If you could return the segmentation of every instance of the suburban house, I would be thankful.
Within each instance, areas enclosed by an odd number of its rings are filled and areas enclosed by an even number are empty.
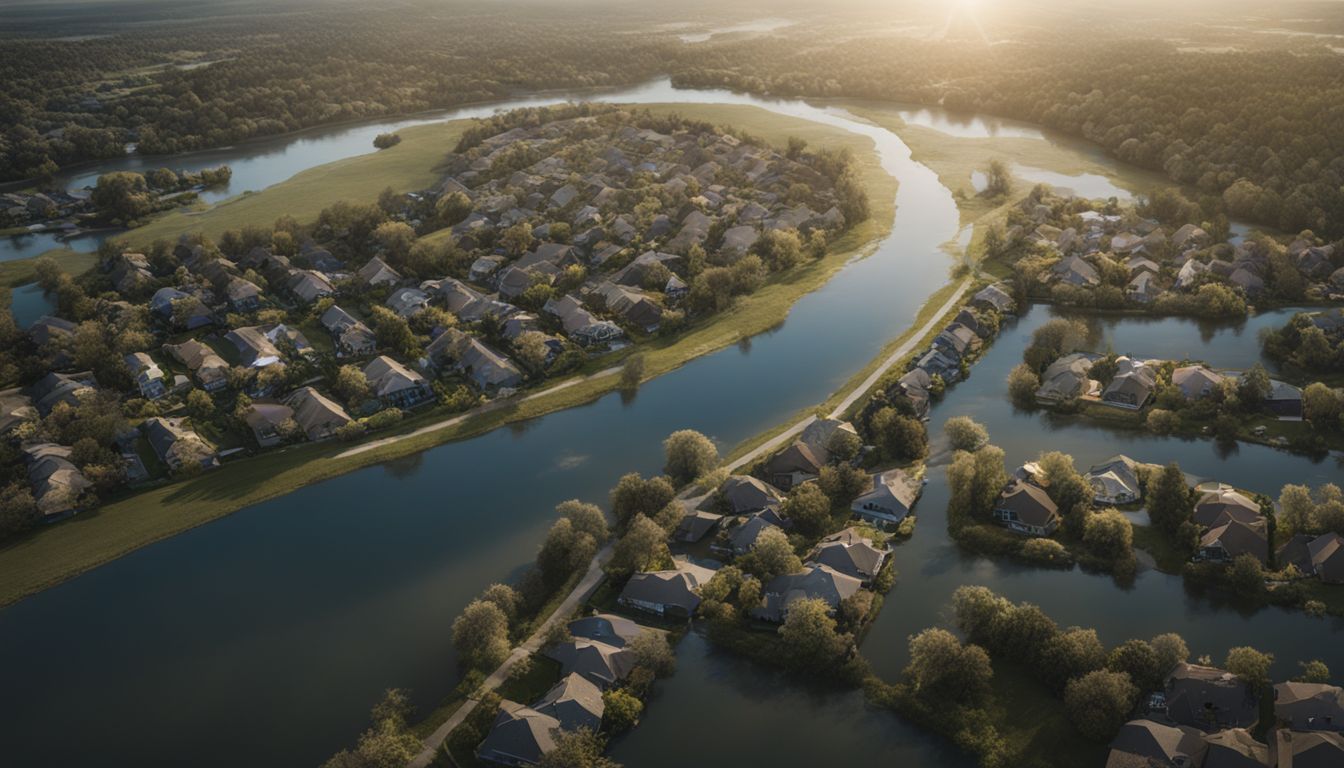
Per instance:
[[[1093,487],[1095,503],[1104,504],[1127,504],[1139,501],[1141,497],[1140,485],[1136,472],[1137,462],[1125,455],[1117,455],[1106,461],[1089,469],[1084,478]]]
[[[287,430],[291,430],[295,424],[294,411],[285,404],[253,402],[244,415],[244,421],[251,430],[259,446],[264,448],[277,445],[284,441]]]
[[[1303,415],[1302,390],[1290,384],[1276,380],[1271,380],[1271,388],[1265,399],[1265,407],[1281,419],[1301,419]]]
[[[555,718],[563,730],[570,731],[586,728],[596,732],[600,728],[605,708],[601,689],[576,672],[564,677],[532,706],[536,711]]]
[[[817,477],[825,463],[805,442],[797,440],[784,450],[771,457],[767,462],[765,468],[767,474],[774,485],[785,490]]]
[[[928,371],[921,368],[913,368],[901,377],[898,381],[898,387],[915,408],[916,414],[920,419],[928,419],[931,397],[932,378]]]
[[[188,368],[202,388],[208,392],[218,391],[228,385],[228,364],[213,349],[197,340],[191,339],[175,345],[165,345],[164,349],[177,360]]]
[[[777,506],[784,501],[783,495],[774,487],[754,477],[743,475],[733,475],[726,479],[718,491],[733,515],[741,515],[759,511],[769,506]]]
[[[1192,767],[1202,765],[1207,748],[1201,732],[1189,726],[1165,724],[1146,719],[1129,721],[1120,730],[1111,744],[1106,768],[1148,768],[1152,766],[1187,766]]]
[[[1322,731],[1295,732],[1285,728],[1275,731],[1275,753],[1277,760],[1277,768],[1333,768],[1344,764],[1344,736],[1338,733]]]
[[[972,304],[979,307],[996,311],[1002,314],[1012,314],[1015,310],[1016,302],[1003,284],[997,283],[985,287],[976,293],[971,300]]]
[[[7,436],[16,428],[24,423],[37,420],[38,413],[30,397],[22,392],[20,388],[12,388],[5,390],[0,390],[0,436]]]
[[[167,392],[167,386],[164,374],[157,364],[147,353],[141,352],[126,354],[123,359],[131,376],[135,379],[138,391],[142,397],[152,400],[164,396]]]
[[[561,663],[561,676],[577,673],[598,687],[605,690],[625,679],[636,664],[634,652],[622,647],[615,647],[601,642],[577,638],[553,646],[545,651],[545,655]]]
[[[1292,564],[1305,576],[1314,576],[1324,583],[1331,584],[1344,584],[1344,538],[1333,532],[1329,532],[1319,536],[1304,534],[1296,534],[1277,551],[1277,563],[1280,567]]]
[[[171,324],[184,330],[193,330],[214,323],[214,316],[198,296],[172,287],[165,287],[158,290],[150,300],[151,312]]]
[[[980,345],[980,339],[972,329],[960,323],[953,323],[942,330],[935,338],[932,343],[935,349],[942,351],[944,355],[951,359],[960,361],[971,351]]]
[[[859,579],[843,574],[824,564],[811,564],[799,573],[780,575],[770,580],[763,588],[764,597],[762,606],[752,612],[754,617],[767,621],[782,623],[787,616],[788,609],[794,602],[804,599],[820,599],[826,602],[833,612],[838,609],[841,602],[857,593],[863,587]]]
[[[335,288],[325,275],[314,270],[305,270],[295,269],[290,272],[287,285],[292,294],[304,304],[311,304],[324,297],[335,294]]]
[[[712,578],[714,571],[679,558],[675,562],[675,568],[671,570],[635,573],[630,578],[618,598],[618,604],[663,616],[690,617],[701,602],[696,591]]]
[[[185,426],[184,420],[179,418],[153,417],[145,421],[141,427],[149,443],[162,463],[172,471],[176,471],[189,464],[196,463],[205,468],[212,468],[219,465],[218,459],[213,449],[193,430]]]
[[[1344,731],[1344,689],[1334,685],[1299,682],[1287,682],[1274,685],[1274,705],[1275,717],[1293,730],[1302,731],[1322,730]]]
[[[680,522],[672,537],[676,541],[687,543],[694,543],[700,541],[721,523],[723,516],[706,511],[696,510],[685,515]]]
[[[388,407],[410,408],[433,399],[434,393],[427,380],[419,374],[407,368],[397,361],[384,355],[371,360],[363,369],[363,373],[368,383],[372,396]]]
[[[96,391],[96,382],[91,371],[68,374],[53,372],[42,377],[29,388],[28,395],[39,413],[46,417],[60,403],[75,406],[79,404],[81,397]]]
[[[1013,481],[1001,494],[995,504],[994,513],[996,519],[1010,530],[1027,535],[1038,536],[1049,536],[1058,528],[1060,521],[1057,506],[1043,490],[1035,485],[1019,481]]]
[[[260,327],[244,327],[231,330],[225,335],[225,339],[232,343],[238,352],[240,360],[244,366],[256,368],[266,367],[281,362],[281,355],[279,351]]]
[[[376,338],[372,330],[361,321],[354,317],[338,306],[333,305],[322,314],[318,322],[332,335],[338,357],[368,355],[376,351]]]
[[[881,570],[891,552],[890,547],[876,548],[870,538],[863,536],[859,530],[851,527],[840,532],[823,538],[809,556],[807,562],[825,565],[840,573],[860,580],[864,586],[869,585]]]
[[[351,418],[343,408],[312,387],[302,387],[289,395],[284,403],[293,411],[293,418],[311,442],[332,437],[339,428],[351,422]]]
[[[504,700],[489,733],[477,748],[476,755],[478,759],[508,766],[535,766],[556,746],[556,734],[561,728],[558,719],[512,701]]]
[[[426,349],[426,355],[433,364],[447,363],[468,376],[479,390],[490,393],[505,389],[515,389],[523,383],[523,374],[509,358],[495,351],[473,336],[453,328],[449,328],[439,335]]]
[[[1213,527],[1229,520],[1235,520],[1249,524],[1259,522],[1262,516],[1259,504],[1237,491],[1229,488],[1223,488],[1205,493],[1194,505],[1192,520],[1203,528]]]
[[[728,549],[733,555],[738,556],[744,555],[751,551],[756,542],[764,531],[770,528],[781,528],[774,520],[779,519],[772,515],[756,514],[751,516],[741,524],[727,532]]]
[[[1164,685],[1167,716],[1173,722],[1206,731],[1220,730],[1226,728],[1253,728],[1259,719],[1259,705],[1252,688],[1236,676],[1224,670],[1182,662],[1168,676]]]
[[[596,641],[621,649],[645,632],[651,631],[626,618],[611,614],[597,614],[574,620],[567,624],[572,637]]]
[[[1104,403],[1121,408],[1134,409],[1142,408],[1154,394],[1156,383],[1156,371],[1144,361],[1138,361],[1122,355],[1116,359],[1117,371],[1110,383],[1103,390],[1101,398]]]
[[[80,496],[93,485],[70,459],[72,451],[70,447],[47,442],[22,444],[21,449],[27,468],[27,475],[32,494],[44,522],[53,522],[77,513]]]
[[[362,267],[356,273],[359,279],[366,285],[372,286],[388,284],[395,284],[401,280],[403,276],[379,257],[373,257]]]
[[[825,418],[814,420],[806,426],[799,436],[799,441],[807,445],[823,464],[829,462],[831,457],[831,448],[838,435],[842,433],[849,436],[857,442],[859,438],[857,432],[851,423],[839,419]]]
[[[32,323],[27,330],[27,334],[36,346],[43,347],[59,340],[72,338],[76,329],[75,324],[63,318],[48,315],[44,315]]]
[[[1269,543],[1266,522],[1260,519],[1253,523],[1248,523],[1235,519],[1229,519],[1207,530],[1201,537],[1199,544],[1198,558],[1218,562],[1228,562],[1243,554],[1248,554],[1254,557],[1263,565],[1268,565]]]
[[[1197,400],[1208,396],[1218,388],[1223,378],[1222,376],[1201,365],[1193,365],[1176,368],[1172,374],[1172,383],[1186,400]]]
[[[549,299],[544,306],[544,311],[556,317],[567,335],[577,343],[584,346],[608,343],[623,337],[624,333],[616,324],[608,321],[600,320],[585,308],[577,299],[570,295],[556,299]]]
[[[898,468],[872,475],[870,488],[855,499],[851,504],[851,511],[860,518],[880,523],[899,523],[909,515],[912,507],[919,495],[917,486]]]
[[[1095,356],[1083,353],[1074,353],[1060,358],[1046,368],[1040,379],[1042,383],[1036,393],[1037,400],[1048,403],[1058,403],[1070,400],[1092,393],[1096,384],[1086,376],[1093,366]]]
[[[1208,748],[1203,765],[1207,768],[1217,768],[1221,766],[1255,768],[1270,765],[1269,746],[1256,740],[1250,732],[1243,728],[1235,728],[1204,735],[1203,739]]]
[[[429,306],[430,300],[428,295],[417,287],[406,287],[394,290],[384,304],[402,319],[409,319]]]

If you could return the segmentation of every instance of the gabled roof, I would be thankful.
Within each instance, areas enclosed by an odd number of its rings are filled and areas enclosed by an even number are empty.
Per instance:
[[[319,439],[334,430],[350,422],[351,418],[343,408],[312,387],[303,387],[291,393],[285,402],[293,411],[295,420],[311,440]]]
[[[1269,765],[1269,749],[1267,745],[1259,742],[1244,728],[1234,728],[1203,736],[1208,748],[1202,768],[1264,768]]]
[[[1279,720],[1289,723],[1299,730],[1319,729],[1326,730],[1344,730],[1344,690],[1335,685],[1298,682],[1286,682],[1274,685],[1275,715]]]
[[[577,673],[570,673],[563,678],[542,697],[533,707],[536,711],[555,718],[559,723],[561,729],[568,731],[586,728],[596,732],[600,727],[604,710],[604,703],[601,689]]]
[[[1032,484],[1016,481],[1003,492],[996,504],[996,508],[1013,512],[1016,520],[1028,525],[1046,528],[1058,517],[1058,507],[1044,490]]]
[[[571,621],[568,626],[570,633],[573,637],[601,642],[616,648],[624,647],[646,631],[651,631],[626,618],[612,614],[597,614]]]
[[[768,506],[780,503],[785,499],[780,491],[767,483],[751,476],[741,475],[734,475],[725,480],[719,489],[735,515],[761,510]]]
[[[1276,752],[1278,760],[1278,768],[1337,768],[1344,763],[1344,736],[1338,733],[1317,731],[1309,732],[1297,732],[1281,729],[1276,732]]]
[[[535,765],[556,746],[555,737],[561,725],[557,719],[515,702],[506,700],[501,702],[499,711],[490,732],[477,748],[477,754],[487,759],[497,760],[501,757],[520,765]]]
[[[1206,527],[1217,525],[1226,520],[1236,520],[1243,523],[1255,523],[1261,519],[1260,508],[1258,504],[1238,491],[1230,489],[1223,489],[1207,493],[1198,500],[1193,510],[1193,520],[1196,524]]]
[[[1191,664],[1182,662],[1176,666],[1168,676],[1165,686],[1168,717],[1178,723],[1204,729],[1211,729],[1216,725],[1209,718],[1214,715],[1219,726],[1236,727],[1252,727],[1258,719],[1258,705],[1251,689],[1236,676],[1222,669]]]
[[[1204,533],[1200,541],[1200,548],[1219,547],[1226,552],[1228,557],[1234,557],[1244,554],[1250,554],[1263,564],[1267,563],[1269,545],[1266,525],[1263,520],[1253,524],[1248,524],[1235,519],[1230,519]]]
[[[757,613],[761,617],[781,622],[787,615],[788,608],[794,603],[803,599],[821,599],[833,609],[837,608],[843,600],[857,593],[862,587],[859,579],[843,574],[824,564],[811,564],[801,572],[776,576],[764,586],[765,604]]]
[[[599,687],[605,689],[624,679],[636,665],[635,655],[627,649],[614,647],[601,642],[581,639],[576,639],[555,645],[546,651],[547,656],[560,662],[562,675],[577,673]]]
[[[358,277],[365,283],[369,285],[389,284],[398,282],[402,279],[402,275],[379,257],[372,257],[357,273]]]
[[[841,532],[824,538],[808,557],[809,562],[825,565],[843,574],[865,581],[873,579],[881,568],[889,553],[889,549],[875,547],[871,539],[862,537],[855,528],[848,528]]]
[[[1198,730],[1185,726],[1176,726],[1158,723],[1146,718],[1127,722],[1120,730],[1110,745],[1111,751],[1105,768],[1151,768],[1155,766],[1175,766],[1180,758],[1187,758],[1191,766],[1198,765],[1207,749]]]
[[[427,386],[426,380],[419,374],[407,368],[399,362],[387,356],[380,356],[370,361],[364,368],[363,372],[375,397],[381,397],[411,388]]]
[[[876,510],[889,511],[898,516],[902,517],[909,512],[919,495],[917,486],[899,468],[871,475],[871,485],[869,489],[854,500],[850,508],[855,511],[868,510]]]

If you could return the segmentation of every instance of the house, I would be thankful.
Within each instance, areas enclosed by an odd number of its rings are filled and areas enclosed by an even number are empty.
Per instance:
[[[1129,282],[1126,286],[1126,297],[1131,301],[1141,304],[1148,304],[1157,299],[1161,292],[1155,271],[1139,271]]]
[[[428,381],[421,375],[407,368],[397,361],[384,355],[374,359],[364,366],[363,373],[368,383],[372,396],[386,406],[392,407],[411,408],[434,398],[434,393]]]
[[[933,383],[931,375],[925,370],[921,368],[913,368],[901,377],[898,381],[898,387],[915,408],[916,414],[920,419],[927,419],[932,397],[931,388]]]
[[[1152,398],[1156,384],[1156,371],[1144,361],[1138,361],[1125,356],[1121,356],[1116,359],[1117,370],[1116,374],[1102,392],[1101,398],[1104,403],[1117,407],[1129,409],[1140,409]]]
[[[114,288],[118,293],[128,296],[134,294],[144,287],[152,283],[154,279],[147,257],[143,254],[126,252],[116,257],[109,276]]]
[[[1219,387],[1223,377],[1200,364],[1175,368],[1172,374],[1172,383],[1180,392],[1183,398],[1190,401],[1201,399],[1210,395]]]
[[[901,523],[910,513],[912,507],[919,495],[918,488],[900,469],[892,469],[888,471],[872,474],[870,488],[851,502],[851,511],[860,518],[879,523]]]
[[[857,432],[851,423],[839,419],[829,418],[820,418],[812,421],[804,428],[798,439],[809,447],[816,456],[824,463],[828,463],[831,458],[831,448],[838,435],[842,433],[857,442],[859,440]]]
[[[77,406],[82,398],[96,391],[96,382],[91,371],[68,374],[53,372],[46,375],[33,384],[28,391],[28,395],[39,414],[45,417],[59,404],[64,403],[71,406]]]
[[[252,404],[242,418],[251,430],[258,445],[264,448],[280,444],[285,440],[286,434],[295,428],[294,410],[285,404],[256,402]]]
[[[335,294],[335,288],[327,277],[321,273],[313,270],[306,270],[294,269],[289,273],[287,284],[289,290],[298,300],[305,304],[311,304],[324,297]]]
[[[164,374],[155,361],[147,354],[142,351],[125,355],[123,359],[131,375],[135,379],[138,391],[142,397],[153,400],[163,396],[168,392]]]
[[[1112,743],[1105,768],[1153,768],[1157,766],[1173,768],[1191,768],[1201,765],[1207,748],[1200,731],[1187,726],[1165,724],[1146,719],[1131,721],[1122,726]]]
[[[1249,524],[1261,521],[1261,513],[1259,504],[1237,491],[1229,488],[1222,488],[1205,494],[1195,503],[1192,521],[1204,528],[1213,527],[1229,520],[1236,520]]]
[[[175,345],[165,345],[164,350],[188,368],[204,390],[208,392],[218,391],[228,385],[228,364],[213,349],[197,340],[191,339]]]
[[[1344,737],[1337,733],[1321,731],[1297,732],[1286,729],[1280,729],[1275,732],[1275,754],[1277,758],[1277,768],[1333,768],[1344,765]]]
[[[1259,719],[1259,705],[1252,688],[1236,676],[1224,670],[1181,662],[1168,675],[1164,685],[1167,717],[1175,723],[1207,731],[1214,731],[1226,728],[1253,728]]]
[[[718,490],[733,515],[741,515],[759,511],[769,506],[781,504],[785,499],[778,489],[754,477],[742,475],[733,475],[726,479]]]
[[[1074,353],[1060,358],[1050,365],[1041,376],[1041,385],[1036,392],[1037,400],[1048,403],[1061,403],[1093,392],[1094,384],[1087,376],[1094,362],[1094,356],[1083,353]]]
[[[1202,768],[1267,768],[1270,764],[1269,746],[1258,741],[1244,728],[1222,730],[1202,737],[1208,749]]]
[[[172,471],[176,471],[191,463],[196,463],[205,468],[212,468],[219,465],[218,459],[213,449],[194,431],[185,425],[185,420],[178,418],[153,417],[145,421],[141,426],[149,443],[162,463]]]
[[[787,448],[771,457],[766,463],[765,470],[774,485],[782,489],[787,490],[803,482],[817,477],[824,463],[808,445],[800,440],[796,440]]]
[[[1051,268],[1052,273],[1063,283],[1079,287],[1093,287],[1100,284],[1100,277],[1095,267],[1081,257],[1074,255],[1061,260]]]
[[[739,525],[727,532],[727,540],[729,549],[733,555],[738,556],[744,555],[752,550],[760,536],[769,528],[783,528],[776,522],[779,518],[773,515],[757,514],[751,516]]]
[[[980,340],[975,331],[965,325],[958,323],[953,323],[943,329],[933,340],[933,346],[950,359],[959,361],[971,351],[980,345]]]
[[[241,277],[234,276],[230,279],[225,288],[224,292],[231,309],[236,312],[245,313],[257,310],[261,304],[261,289],[253,283]]]
[[[723,516],[704,511],[697,510],[686,514],[680,522],[672,537],[676,541],[687,543],[692,543],[700,541],[721,523]]]
[[[595,289],[595,293],[603,297],[607,311],[615,315],[628,324],[649,332],[656,331],[662,321],[663,309],[653,298],[639,290],[607,282]]]
[[[1344,584],[1344,538],[1332,531],[1312,539],[1307,546],[1313,573],[1325,584]]]
[[[239,353],[239,359],[245,367],[261,368],[280,363],[281,356],[279,351],[261,328],[256,326],[238,328],[230,331],[225,335],[225,339],[232,343]]]
[[[865,587],[869,585],[881,570],[891,552],[889,547],[878,548],[873,545],[872,539],[865,537],[858,529],[850,527],[840,532],[823,538],[809,556],[807,562],[825,565],[843,574],[859,579]]]
[[[570,635],[575,638],[597,641],[616,648],[623,648],[645,632],[651,631],[626,618],[611,614],[597,614],[574,620],[568,624]]]
[[[476,757],[481,760],[508,766],[535,766],[556,747],[556,736],[561,727],[558,719],[512,701],[505,700],[500,703],[499,712],[487,736],[476,749]]]
[[[574,296],[567,295],[559,299],[549,299],[544,306],[544,311],[556,317],[560,322],[566,334],[577,343],[583,346],[592,346],[612,342],[624,336],[624,331],[614,323],[600,320],[582,306]]]
[[[805,599],[822,599],[834,613],[842,602],[857,593],[862,585],[859,579],[841,573],[824,564],[810,564],[800,573],[780,575],[770,580],[763,588],[763,604],[752,612],[753,617],[781,624],[787,616],[789,607],[795,602]]]
[[[347,412],[340,406],[312,387],[303,387],[291,393],[284,402],[292,410],[294,420],[310,441],[318,441],[334,436],[339,429],[352,421]]]
[[[426,349],[427,357],[434,363],[446,362],[470,377],[477,388],[488,393],[515,389],[523,383],[523,373],[509,358],[495,351],[473,336],[451,328],[441,333]]]
[[[1001,494],[995,504],[994,514],[997,520],[1010,530],[1027,535],[1038,536],[1050,536],[1057,528],[1060,522],[1057,506],[1043,490],[1037,486],[1019,481],[1013,481]]]
[[[1229,562],[1240,555],[1248,554],[1254,557],[1263,565],[1268,565],[1269,542],[1266,522],[1262,519],[1250,524],[1236,519],[1229,519],[1207,530],[1200,538],[1198,558],[1216,562]]]
[[[618,604],[663,616],[690,617],[701,602],[696,591],[711,579],[714,571],[694,564],[685,559],[675,559],[675,569],[633,574],[623,589],[618,599]]]
[[[1015,311],[1016,302],[1003,284],[992,284],[978,291],[971,299],[972,304],[979,307],[996,311],[1002,314],[1009,314]]]
[[[419,288],[411,287],[405,287],[393,291],[385,303],[387,307],[400,317],[404,319],[409,319],[429,306],[429,296]]]
[[[1299,682],[1287,682],[1274,685],[1274,710],[1276,719],[1296,731],[1311,731],[1315,730],[1344,731],[1344,689],[1334,685]]]
[[[612,687],[627,677],[636,664],[635,654],[627,648],[608,645],[602,642],[576,638],[553,646],[545,651],[545,655],[561,663],[561,675],[566,676],[572,673],[578,673],[590,682],[604,690]]]
[[[395,284],[401,281],[403,276],[379,257],[373,257],[355,273],[365,285],[372,286],[388,284],[389,285]]]
[[[1302,390],[1292,385],[1276,380],[1270,380],[1271,388],[1265,399],[1265,407],[1281,419],[1294,420],[1303,418]]]
[[[961,376],[960,362],[948,356],[942,349],[931,347],[926,353],[917,360],[915,366],[925,371],[931,376],[936,375],[940,377],[946,382],[951,383],[960,380]]]
[[[44,315],[32,323],[27,330],[27,334],[36,346],[42,347],[65,340],[72,339],[75,333],[76,327],[74,323],[59,317]]]
[[[171,287],[166,287],[158,290],[150,300],[150,309],[153,314],[181,329],[190,331],[214,323],[214,317],[200,297]]]
[[[586,728],[595,732],[600,728],[604,711],[604,703],[601,690],[581,675],[573,672],[563,678],[532,706],[536,711],[555,718],[559,723],[562,730],[571,731]]]
[[[1141,497],[1141,490],[1136,471],[1138,463],[1126,456],[1118,455],[1098,465],[1091,467],[1084,477],[1094,490],[1094,501],[1100,504],[1127,504],[1139,501]]]
[[[77,513],[81,495],[93,485],[70,459],[72,452],[70,447],[47,442],[22,444],[21,449],[27,468],[26,472],[33,497],[43,522],[53,522]]]
[[[5,390],[0,390],[0,436],[7,436],[17,427],[27,422],[36,421],[39,416],[37,409],[33,405],[32,399],[18,388],[13,388]]]
[[[376,351],[376,336],[370,328],[338,306],[333,305],[321,315],[319,322],[332,336],[336,347],[338,357],[367,355]]]

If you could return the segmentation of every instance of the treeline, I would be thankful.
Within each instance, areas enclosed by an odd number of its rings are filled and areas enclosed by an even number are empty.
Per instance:
[[[793,39],[763,38],[701,50],[694,66],[675,75],[674,84],[684,87],[721,87],[776,96],[843,96],[939,104],[952,111],[981,112],[1029,121],[1094,141],[1120,159],[1163,172],[1176,181],[1225,198],[1231,214],[1292,231],[1307,229],[1336,236],[1344,231],[1344,177],[1343,82],[1339,79],[1337,54],[1322,49],[1230,52],[1217,55],[1182,53],[1173,43],[1127,39],[1066,38],[1041,34],[1028,45],[999,45],[968,52],[966,43],[895,38],[857,38],[840,45],[798,45]]]

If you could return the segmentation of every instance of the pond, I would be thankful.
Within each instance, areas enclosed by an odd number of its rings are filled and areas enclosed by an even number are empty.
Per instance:
[[[37,283],[30,283],[16,287],[11,290],[10,311],[18,327],[26,329],[43,316],[53,314],[56,310],[55,298],[45,293]]]

